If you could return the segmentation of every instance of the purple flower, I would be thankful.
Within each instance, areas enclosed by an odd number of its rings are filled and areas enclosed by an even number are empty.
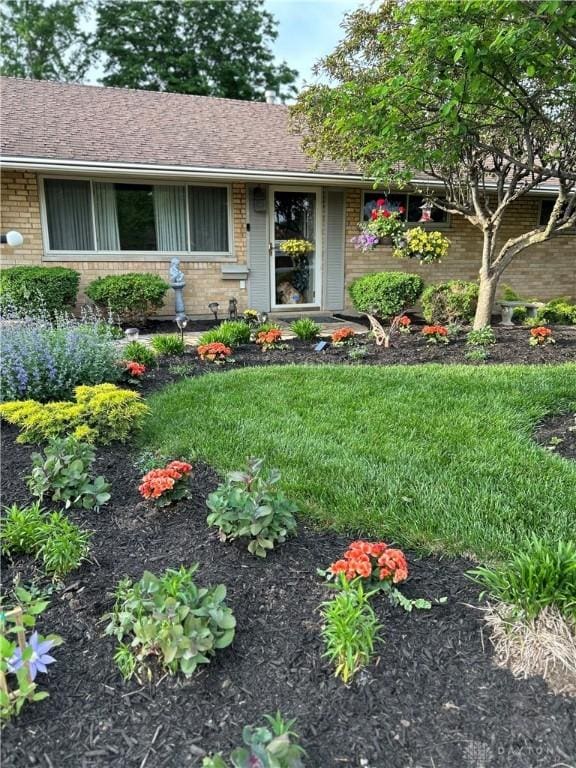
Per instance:
[[[26,646],[32,649],[32,655],[29,661],[29,665],[31,680],[34,680],[38,672],[47,673],[47,665],[57,661],[47,653],[56,644],[51,640],[41,640],[37,632],[34,632]],[[22,657],[22,650],[18,648],[8,662],[9,667],[9,671],[14,673],[24,666],[25,663]]]
[[[363,251],[368,251],[373,249],[379,242],[379,237],[367,231],[363,231],[358,235],[352,238],[351,241],[354,245],[356,249],[359,249]]]

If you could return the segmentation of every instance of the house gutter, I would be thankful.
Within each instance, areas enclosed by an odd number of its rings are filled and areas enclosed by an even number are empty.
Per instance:
[[[138,176],[165,178],[189,178],[209,180],[240,181],[258,183],[268,183],[321,184],[329,186],[363,187],[373,188],[373,180],[357,174],[332,174],[308,172],[275,171],[248,169],[214,168],[191,166],[179,166],[152,164],[115,163],[105,162],[90,162],[49,158],[4,156],[0,156],[0,168],[76,174],[92,174],[117,176],[119,171],[126,176]],[[443,184],[439,181],[414,178],[411,184],[432,189],[442,188]],[[527,194],[558,194],[558,188],[549,185],[542,185]],[[496,184],[486,184],[486,190],[496,190]]]

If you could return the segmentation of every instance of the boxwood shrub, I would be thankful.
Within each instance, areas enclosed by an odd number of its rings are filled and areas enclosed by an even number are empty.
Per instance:
[[[370,274],[360,277],[353,281],[349,287],[349,293],[355,309],[360,312],[373,314],[384,320],[398,315],[418,300],[424,288],[424,282],[418,274],[399,272],[383,272]]]
[[[434,284],[427,286],[422,295],[421,301],[424,318],[429,323],[469,323],[473,319],[476,308],[479,288],[477,283],[459,280],[452,280],[444,283]]]
[[[40,310],[53,314],[74,306],[76,302],[80,277],[79,273],[72,269],[62,267],[16,266],[0,270],[0,308],[4,311],[10,309],[19,313],[32,314]]]
[[[98,278],[89,284],[85,293],[102,309],[109,310],[123,320],[130,321],[144,321],[151,311],[162,306],[165,295],[169,287],[168,283],[155,274],[147,273],[129,273],[118,275],[109,275]]]

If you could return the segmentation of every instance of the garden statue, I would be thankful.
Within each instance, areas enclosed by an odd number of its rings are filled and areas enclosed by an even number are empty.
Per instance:
[[[175,293],[175,309],[177,314],[181,315],[185,315],[185,309],[183,297],[183,289],[185,285],[185,277],[179,266],[180,262],[178,257],[171,258],[171,263],[169,271],[170,284]]]
[[[229,319],[232,320],[236,320],[238,316],[237,303],[237,298],[231,297],[229,301],[229,305],[228,309]]]

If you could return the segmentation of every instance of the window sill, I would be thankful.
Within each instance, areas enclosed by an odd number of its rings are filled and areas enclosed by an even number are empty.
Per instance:
[[[134,253],[135,252],[115,253],[57,252],[45,252],[41,261],[50,262],[90,262],[95,263],[102,262],[125,263],[129,262],[133,263],[140,262],[146,263],[155,262],[169,263],[174,257],[179,258],[181,263],[192,263],[196,262],[209,263],[235,263],[238,259],[232,254],[228,255],[200,254],[195,255],[178,253],[171,254],[150,252]]]

